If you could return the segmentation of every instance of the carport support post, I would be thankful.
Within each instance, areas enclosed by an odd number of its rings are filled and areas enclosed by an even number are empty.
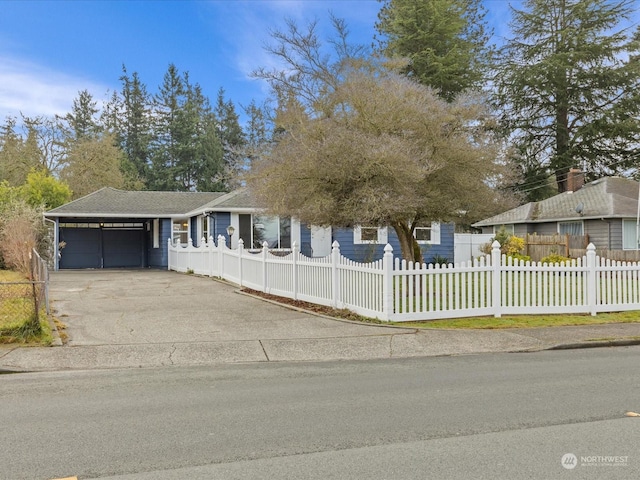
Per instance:
[[[169,237],[167,243],[167,269],[170,271],[172,268],[172,242],[171,237]]]

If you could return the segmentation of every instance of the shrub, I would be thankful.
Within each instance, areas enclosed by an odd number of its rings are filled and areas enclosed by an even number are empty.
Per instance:
[[[553,253],[541,259],[541,263],[554,264],[556,263],[560,264],[564,263],[568,263],[572,260],[569,258],[556,253]]]
[[[45,236],[45,229],[43,225],[41,214],[39,210],[27,204],[24,200],[14,199],[0,206],[0,255],[5,266],[23,273],[26,277],[30,277],[31,271],[31,251],[39,246]]]

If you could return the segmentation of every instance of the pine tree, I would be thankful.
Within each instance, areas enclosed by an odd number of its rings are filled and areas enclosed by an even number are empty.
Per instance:
[[[502,113],[502,121],[522,155],[522,162],[535,172],[547,169],[554,173],[559,193],[567,190],[567,177],[570,167],[584,168],[591,178],[623,171],[634,166],[640,152],[640,106],[637,96],[640,85],[640,63],[637,59],[640,45],[632,42],[628,31],[618,25],[632,13],[633,1],[585,0],[526,0],[522,10],[513,9],[512,37],[502,48],[494,81],[497,88],[495,100]]]
[[[434,88],[444,100],[450,101],[462,92],[483,87],[491,59],[492,50],[488,45],[488,33],[484,19],[485,11],[480,0],[384,0],[384,4],[379,13],[376,28],[382,37],[379,41],[379,50],[389,57],[404,57],[409,61],[403,72],[423,84]]]

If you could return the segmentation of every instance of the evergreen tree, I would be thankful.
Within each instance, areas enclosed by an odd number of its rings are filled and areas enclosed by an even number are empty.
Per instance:
[[[403,72],[423,84],[434,88],[444,100],[450,101],[465,90],[483,88],[491,57],[492,50],[488,45],[488,34],[485,21],[485,11],[480,0],[382,0],[384,4],[379,13],[376,28],[382,37],[379,41],[379,50],[388,57],[404,57],[409,61]]]
[[[16,119],[11,117],[6,119],[5,124],[0,126],[0,181],[6,181],[13,186],[18,186],[24,183],[30,170],[39,165],[39,152],[36,145],[31,141],[27,142],[16,132]]]
[[[72,141],[80,141],[94,138],[100,133],[102,129],[95,115],[99,112],[97,104],[92,95],[86,89],[79,92],[77,99],[73,100],[72,111],[65,116],[63,120],[67,123],[69,131],[68,134]]]
[[[567,177],[570,167],[585,168],[591,178],[623,171],[634,166],[638,159],[640,140],[638,92],[640,88],[640,63],[637,56],[640,49],[638,41],[632,42],[628,31],[619,27],[620,22],[631,14],[634,2],[630,0],[612,2],[608,0],[526,0],[522,10],[513,9],[512,38],[502,47],[494,81],[497,88],[496,103],[502,111],[502,121],[522,156],[522,162],[534,173],[548,169],[554,173],[559,193],[567,190]]]
[[[152,136],[152,128],[150,114],[150,99],[146,87],[140,80],[136,71],[130,77],[123,65],[123,74],[120,78],[122,84],[121,101],[122,105],[121,124],[118,130],[119,142],[129,161],[134,167],[140,180],[144,184],[149,183],[150,157],[150,147]]]
[[[222,149],[217,129],[217,121],[208,100],[203,94],[200,85],[190,83],[188,74],[180,75],[176,67],[172,63],[165,74],[163,82],[154,100],[155,108],[155,134],[152,149],[151,187],[155,189],[184,191],[207,190],[218,186],[218,178],[223,166]]]

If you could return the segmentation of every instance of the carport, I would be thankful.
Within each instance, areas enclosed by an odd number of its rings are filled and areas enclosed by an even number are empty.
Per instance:
[[[148,191],[124,191],[106,187],[45,213],[45,218],[54,224],[54,244],[57,250],[55,269],[85,269],[167,267],[167,238],[173,238],[177,224],[184,225],[187,220],[187,213],[223,195],[223,192],[170,192]]]
[[[108,222],[104,221],[98,222],[81,219],[78,221],[67,221],[59,223],[59,241],[64,243],[63,256],[61,253],[59,267],[63,269],[104,268],[137,268],[147,266],[146,247],[144,226],[146,222],[138,221]]]

